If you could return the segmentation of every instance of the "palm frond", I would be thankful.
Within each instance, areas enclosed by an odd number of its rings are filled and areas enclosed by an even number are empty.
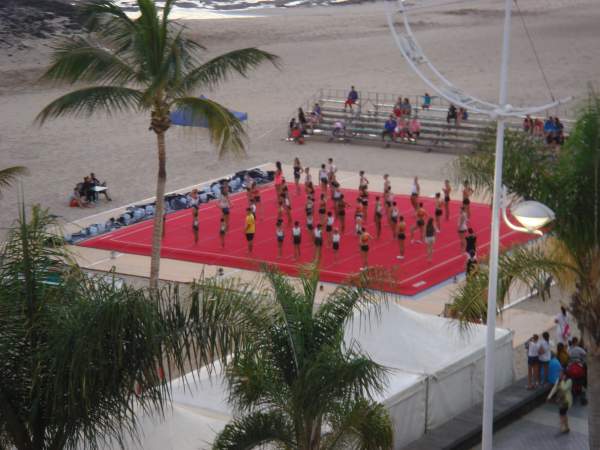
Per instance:
[[[531,138],[528,134],[518,131],[507,130],[505,134],[503,168],[503,184],[507,186],[511,192],[515,192],[522,197],[528,199],[534,198],[539,201],[546,202],[555,185],[549,175],[551,168],[557,164],[553,153],[541,143]],[[491,196],[493,189],[495,142],[496,137],[495,129],[489,129],[482,134],[478,143],[478,150],[472,154],[459,156],[452,164],[452,177],[456,183],[461,184],[464,180],[468,180],[475,190],[485,195]]]
[[[11,186],[18,177],[25,175],[29,172],[24,166],[19,166],[7,167],[9,168],[0,169],[0,188],[6,188]]]
[[[213,450],[229,450],[250,449],[260,447],[266,444],[275,444],[277,447],[290,449],[296,447],[292,425],[284,415],[274,411],[269,412],[257,412],[235,419],[226,426],[216,439],[213,445]]]
[[[143,96],[141,92],[129,88],[114,86],[97,86],[73,91],[60,97],[49,104],[40,112],[36,118],[36,122],[41,125],[49,119],[61,117],[70,115],[75,116],[81,115],[88,116],[98,112],[102,112],[110,115],[115,112],[132,111],[136,111],[144,108],[142,101]]]
[[[219,56],[208,61],[201,66],[189,72],[185,77],[182,83],[183,92],[187,93],[199,88],[206,89],[210,89],[218,84],[227,80],[229,76],[235,73],[247,78],[249,72],[264,62],[271,62],[275,67],[279,67],[279,59],[276,55],[254,48],[244,48],[246,49],[235,50]]]
[[[525,247],[516,247],[501,255],[499,259],[498,278],[497,305],[499,309],[503,307],[511,286],[516,282],[521,283],[533,291],[536,291],[544,298],[549,277],[559,280],[566,270],[576,273],[578,269],[559,258],[555,258],[542,246],[534,246],[529,248]],[[462,325],[468,327],[469,323],[476,322],[484,322],[487,312],[488,267],[481,267],[479,271],[471,276],[452,293],[451,314],[458,319]]]
[[[184,97],[173,100],[173,106],[183,108],[189,112],[192,121],[206,121],[210,135],[211,141],[217,148],[220,157],[229,152],[236,154],[244,154],[245,148],[246,133],[242,124],[235,116],[220,104],[211,100],[204,98]]]
[[[391,450],[393,446],[393,425],[385,407],[381,404],[361,399],[340,404],[328,418],[332,425],[331,432],[326,435],[323,442],[322,450]]]
[[[113,51],[95,44],[83,37],[77,36],[65,40],[54,48],[51,58],[51,63],[41,79],[45,81],[73,83],[80,82],[98,82],[104,84],[120,85],[135,81],[138,77],[132,65],[122,59]]]
[[[357,313],[360,320],[366,319],[366,323],[370,322],[372,313],[377,321],[381,312],[381,308],[386,306],[388,299],[384,293],[371,289],[371,284],[377,284],[381,276],[377,271],[361,273],[353,285],[342,285],[337,287],[333,293],[328,296],[315,314],[315,332],[321,342],[325,343],[343,333],[344,327],[349,321],[353,320],[354,314]]]

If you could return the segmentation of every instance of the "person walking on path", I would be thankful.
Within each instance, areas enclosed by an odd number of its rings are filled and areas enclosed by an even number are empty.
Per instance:
[[[547,400],[554,400],[557,405],[559,410],[560,428],[561,433],[566,433],[570,432],[567,413],[573,402],[572,393],[572,380],[568,378],[565,372],[563,371],[548,396]]]
[[[556,335],[557,343],[567,344],[571,333],[568,315],[565,307],[561,306],[561,310],[559,314],[555,318],[554,322],[556,323]]]

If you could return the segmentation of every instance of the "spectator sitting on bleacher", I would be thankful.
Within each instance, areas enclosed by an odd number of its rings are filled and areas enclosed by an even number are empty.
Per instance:
[[[398,98],[393,108],[393,113],[395,117],[400,117],[402,114],[402,104],[403,102],[402,97],[398,97]]]
[[[555,141],[558,145],[562,145],[564,142],[564,126],[558,117],[555,117],[554,123],[555,127]]]
[[[456,125],[457,117],[457,111],[456,107],[452,104],[450,104],[447,114],[447,123],[449,124],[451,120],[455,120],[454,121]]]
[[[412,114],[411,113],[412,108],[410,102],[408,98],[404,98],[404,100],[402,103],[401,107],[402,115],[408,117]]]
[[[311,130],[315,128],[313,127],[319,124],[322,116],[321,108],[319,104],[315,103],[313,107],[313,109],[310,113],[309,120],[311,126]]]
[[[554,120],[552,116],[551,116],[546,119],[543,129],[545,139],[548,144],[550,144],[554,142],[556,133],[556,129]]]
[[[416,116],[411,119],[409,126],[409,136],[414,142],[420,136],[421,126],[420,122],[417,116]]]
[[[350,110],[352,110],[352,106],[357,102],[358,98],[358,94],[354,86],[351,86],[351,89],[344,104],[344,111],[346,111],[346,107],[350,106]]]
[[[334,127],[332,131],[332,137],[335,138],[341,138],[345,137],[346,126],[344,121],[340,119],[335,122]]]
[[[524,118],[523,123],[523,131],[527,133],[533,133],[533,131],[534,125],[533,120],[529,114]]]
[[[396,138],[404,139],[407,137],[407,133],[408,129],[406,121],[403,117],[400,117],[397,121],[397,125],[395,129],[395,133],[394,134]]]
[[[304,134],[306,133],[307,124],[307,120],[303,110],[300,106],[300,108],[298,108],[298,122],[300,129],[301,133]]]
[[[431,105],[431,100],[432,100],[429,94],[426,92],[423,97],[422,108],[425,109],[429,109]]]
[[[543,123],[540,118],[536,118],[533,123],[533,135],[538,137],[542,137],[543,135]]]
[[[389,136],[391,141],[394,142],[394,134],[397,123],[393,115],[390,115],[388,119],[384,124],[384,128],[382,132],[382,142],[385,142],[385,136]],[[386,144],[385,147],[389,147],[389,144]]]
[[[468,114],[466,109],[461,107],[461,109],[460,107],[456,116],[455,122],[457,126],[460,126],[463,120],[466,121],[468,118]]]

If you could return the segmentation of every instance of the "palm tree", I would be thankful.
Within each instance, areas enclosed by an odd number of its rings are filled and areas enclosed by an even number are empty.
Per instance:
[[[344,328],[355,312],[368,305],[375,305],[377,311],[379,299],[363,286],[366,278],[352,286],[340,287],[327,297],[318,308],[315,304],[319,275],[314,271],[300,277],[300,289],[277,272],[267,271],[270,288],[265,294],[264,302],[271,306],[260,311],[246,309],[247,324],[245,348],[226,370],[230,393],[230,402],[240,414],[231,421],[218,436],[213,445],[214,450],[252,449],[270,445],[274,448],[303,450],[340,449],[391,449],[393,445],[393,434],[391,421],[383,405],[372,400],[373,395],[381,392],[386,382],[387,370],[362,353],[355,342],[344,343]]]
[[[235,298],[229,298],[227,286],[220,283],[221,290],[210,289],[211,280],[204,281],[207,291],[194,290],[188,308],[181,307],[184,299],[176,290],[160,290],[156,301],[148,301],[147,291],[84,275],[70,260],[60,240],[48,230],[56,226],[46,211],[34,206],[30,219],[26,220],[24,210],[0,252],[0,406],[0,448],[15,448],[19,450],[55,450],[87,447],[96,449],[103,441],[123,446],[125,437],[137,434],[136,416],[148,412],[162,412],[169,403],[172,370],[180,373],[191,365],[212,365],[214,356],[236,353],[245,324],[237,300],[250,302],[251,293],[238,292]]]
[[[509,252],[501,256],[499,275],[499,304],[501,305],[511,283],[518,280],[544,293],[549,275],[558,282],[562,288],[572,293],[569,309],[577,321],[589,347],[588,362],[589,397],[591,401],[589,415],[589,448],[600,448],[600,334],[600,97],[591,91],[587,104],[583,108],[565,145],[556,151],[534,141],[527,134],[520,132],[508,133],[506,138],[503,181],[515,196],[526,199],[535,199],[549,206],[556,214],[556,219],[546,241],[532,247]],[[482,139],[480,151],[473,155],[459,157],[455,165],[455,174],[461,179],[467,179],[479,190],[490,193],[493,185],[494,145],[495,136],[491,134]],[[457,290],[453,299],[453,311],[463,321],[483,319],[486,313],[487,271],[483,269]]]
[[[216,146],[220,156],[226,152],[244,152],[245,131],[235,116],[219,104],[211,100],[192,96],[195,91],[212,88],[233,73],[247,76],[250,70],[267,60],[277,65],[277,56],[254,48],[231,51],[201,64],[200,55],[205,48],[184,36],[184,28],[168,17],[176,0],[166,0],[162,12],[159,12],[153,0],[136,0],[141,15],[136,19],[129,18],[124,11],[109,0],[98,0],[84,7],[83,12],[88,30],[92,33],[89,37],[73,37],[56,46],[50,66],[41,79],[56,82],[74,84],[79,82],[93,85],[73,91],[54,100],[39,113],[37,121],[41,124],[50,119],[67,115],[86,116],[99,112],[112,113],[126,111],[139,111],[150,112],[149,129],[156,133],[158,154],[158,169],[150,277],[150,287],[156,292],[158,285],[166,176],[166,133],[170,127],[170,110],[181,107],[190,111],[192,119],[201,118],[207,122],[211,140]]]

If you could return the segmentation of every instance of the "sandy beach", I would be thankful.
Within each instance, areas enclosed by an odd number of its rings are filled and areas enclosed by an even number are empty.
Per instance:
[[[254,18],[241,17],[185,21],[191,35],[209,48],[208,57],[240,47],[257,46],[281,56],[281,70],[264,65],[248,79],[234,78],[214,92],[201,92],[232,108],[248,112],[249,153],[242,159],[218,159],[204,132],[172,128],[168,135],[168,189],[172,190],[268,161],[280,160],[290,163],[297,154],[305,165],[315,166],[332,156],[341,170],[385,173],[401,177],[418,175],[425,179],[442,180],[452,156],[439,154],[347,144],[310,143],[301,147],[283,141],[287,123],[295,110],[321,88],[347,89],[353,83],[359,90],[416,95],[426,90],[402,59],[387,28],[382,1],[354,6],[256,10],[248,11]],[[155,186],[156,154],[155,136],[149,131],[147,114],[127,114],[104,117],[56,120],[40,128],[32,123],[39,110],[67,89],[34,84],[49,58],[49,40],[27,40],[27,50],[0,49],[0,166],[25,165],[31,173],[22,180],[27,204],[40,203],[68,221],[153,195]],[[484,98],[494,100],[497,96],[499,54],[502,17],[499,1],[460,4],[413,15],[413,28],[427,54],[451,81]],[[594,82],[600,77],[600,47],[597,42],[600,6],[596,0],[520,0],[519,4],[554,95],[585,97],[588,82]],[[550,97],[517,11],[513,26],[509,97],[512,104],[546,103]],[[67,207],[67,199],[76,182],[91,171],[108,182],[114,202],[102,202],[93,210]],[[17,190],[7,189],[0,200],[0,227],[7,227],[17,215]]]

